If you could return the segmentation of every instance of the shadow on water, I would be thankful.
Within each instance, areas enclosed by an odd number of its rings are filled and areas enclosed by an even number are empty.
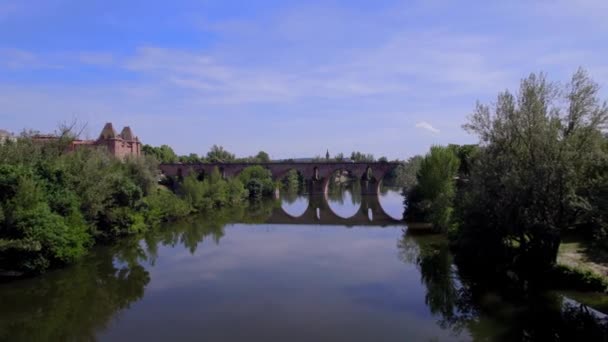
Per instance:
[[[404,233],[397,245],[400,259],[405,263],[415,265],[420,272],[421,282],[426,288],[425,302],[431,313],[438,319],[437,324],[443,329],[448,330],[455,334],[467,333],[475,341],[600,341],[608,341],[608,316],[573,300],[563,293],[514,293],[509,289],[500,286],[487,279],[476,279],[470,276],[463,275],[453,263],[446,239],[437,235]]]

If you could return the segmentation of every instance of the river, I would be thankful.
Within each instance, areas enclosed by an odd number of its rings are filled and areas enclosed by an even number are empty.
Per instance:
[[[398,220],[403,212],[403,198],[398,190],[384,189],[379,197],[360,196],[356,188],[333,189],[327,197],[286,194],[278,201],[270,201],[242,208],[230,208],[167,224],[141,237],[125,239],[115,246],[98,247],[78,264],[34,278],[0,284],[0,340],[13,341],[417,341],[505,341],[555,339],[568,340],[582,336],[605,341],[606,323],[601,312],[581,305],[564,293],[546,293],[524,301],[509,298],[498,291],[480,290],[459,275],[443,237],[414,231]]]

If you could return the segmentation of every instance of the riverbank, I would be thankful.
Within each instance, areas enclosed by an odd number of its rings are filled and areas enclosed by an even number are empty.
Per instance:
[[[608,253],[591,247],[588,242],[578,239],[569,238],[565,240],[560,246],[557,261],[558,266],[581,274],[590,279],[595,279],[596,281],[602,281],[608,288]]]

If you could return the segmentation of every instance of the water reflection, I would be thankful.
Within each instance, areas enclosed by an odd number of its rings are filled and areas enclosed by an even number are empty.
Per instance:
[[[289,215],[293,217],[299,217],[303,215],[309,205],[309,195],[301,194],[296,191],[282,191],[281,194],[281,206],[284,212]]]
[[[555,340],[606,341],[608,337],[608,317],[559,293],[515,293],[511,289],[498,286],[489,287],[486,279],[481,280],[465,276],[454,266],[446,240],[438,236],[413,234],[406,231],[397,243],[400,259],[405,263],[415,265],[419,271],[421,283],[426,287],[425,302],[432,314],[438,317],[438,326],[456,335],[469,334],[473,341],[548,341]]]
[[[345,341],[452,340],[505,341],[536,340],[607,340],[608,322],[590,309],[555,293],[520,295],[465,275],[454,263],[445,239],[441,236],[413,234],[402,225],[375,230],[370,222],[345,229],[343,225],[319,226],[319,222],[309,225],[273,223],[289,199],[219,210],[154,229],[140,239],[125,240],[117,246],[97,248],[86,260],[72,267],[29,280],[0,284],[0,340],[20,341],[131,340],[206,340],[229,341],[249,340],[280,341],[341,340]],[[329,207],[323,197],[312,196],[306,210],[313,208],[326,216]],[[366,196],[361,196],[358,206],[370,206]],[[344,205],[353,205],[352,199],[344,199]]]
[[[343,218],[349,218],[357,214],[361,207],[362,198],[361,183],[357,181],[351,181],[347,182],[330,182],[328,187],[327,200],[328,205],[331,211],[336,215]]]
[[[295,196],[289,192],[281,195],[282,204],[279,210],[275,210],[265,223],[276,224],[300,224],[343,225],[350,226],[361,225],[378,226],[401,225],[402,197],[399,191],[393,190],[388,190],[382,195],[362,195],[354,184],[360,184],[355,182],[330,185],[328,194],[300,194]],[[385,209],[384,204],[389,208],[390,216]]]
[[[102,248],[79,264],[64,270],[54,272],[38,278],[0,285],[0,341],[70,341],[95,340],[96,333],[107,328],[114,315],[121,310],[128,309],[131,304],[144,296],[144,289],[151,279],[148,272],[140,263],[148,257],[135,240],[129,240],[111,248]]]

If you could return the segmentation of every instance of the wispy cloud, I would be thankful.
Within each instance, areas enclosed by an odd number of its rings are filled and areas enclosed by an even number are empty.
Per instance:
[[[440,133],[440,130],[432,126],[432,125],[425,121],[421,121],[421,122],[416,123],[415,127],[418,128],[426,130],[434,134],[436,134]]]

